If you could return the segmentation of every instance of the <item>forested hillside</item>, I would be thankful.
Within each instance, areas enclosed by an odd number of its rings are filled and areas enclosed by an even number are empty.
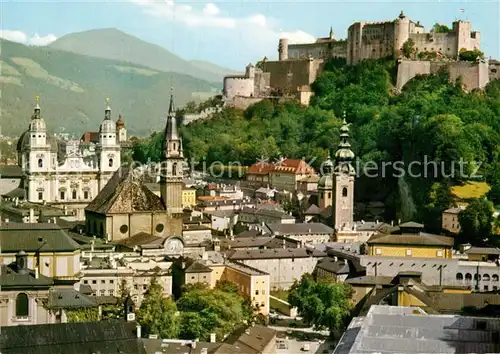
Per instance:
[[[428,230],[440,229],[440,213],[451,203],[450,187],[468,180],[485,180],[491,185],[500,184],[500,164],[499,159],[500,135],[500,81],[492,81],[485,91],[463,92],[459,83],[449,83],[446,75],[416,77],[407,84],[399,96],[392,95],[395,62],[389,61],[367,61],[355,66],[343,66],[332,62],[313,85],[316,94],[309,107],[302,107],[297,104],[265,101],[252,106],[244,112],[228,108],[211,120],[193,123],[183,129],[185,150],[190,158],[201,162],[205,159],[208,164],[218,160],[225,164],[236,161],[249,165],[262,155],[272,158],[282,156],[310,159],[317,158],[312,164],[317,169],[330,151],[334,152],[338,143],[342,111],[346,111],[347,120],[351,124],[351,143],[357,158],[358,172],[363,173],[362,166],[369,161],[378,168],[368,170],[369,176],[361,174],[356,183],[356,197],[358,201],[385,201],[387,220],[399,219],[424,221]],[[158,136],[155,142],[143,143],[136,146],[137,155],[158,157]],[[395,162],[406,171],[405,176],[393,167]],[[438,164],[437,170],[429,162],[434,162]],[[459,163],[464,160],[461,174]]]

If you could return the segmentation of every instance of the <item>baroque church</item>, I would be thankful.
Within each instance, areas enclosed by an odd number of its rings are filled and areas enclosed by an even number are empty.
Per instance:
[[[160,239],[169,253],[176,254],[182,254],[184,243],[182,238],[183,222],[182,194],[183,184],[183,163],[184,159],[182,143],[178,130],[173,94],[171,92],[170,103],[164,135],[160,173],[160,186],[161,196],[157,196],[146,186],[141,171],[127,167],[122,167],[114,173],[111,179],[97,196],[85,209],[86,230],[89,235],[100,237],[112,242],[122,242],[128,239],[136,240],[144,244],[150,241],[156,243]]]
[[[120,142],[117,136],[117,125],[111,118],[111,110],[108,99],[103,121],[100,125],[98,139],[95,144],[86,144],[78,140],[59,141],[53,136],[48,133],[45,121],[42,116],[38,98],[28,129],[20,136],[17,145],[18,164],[21,168],[23,173],[23,184],[25,191],[25,199],[30,202],[46,204],[73,212],[80,221],[84,219],[84,208],[96,197],[120,166],[121,162],[121,151]]]

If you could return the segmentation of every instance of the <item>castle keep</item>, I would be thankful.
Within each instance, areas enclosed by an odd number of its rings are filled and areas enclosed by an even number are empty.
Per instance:
[[[450,74],[450,81],[462,76],[465,90],[485,87],[491,76],[496,77],[497,69],[483,61],[475,63],[457,61],[461,50],[471,51],[480,48],[480,32],[473,31],[471,21],[454,21],[449,32],[441,33],[431,31],[427,33],[421,23],[410,20],[402,11],[396,19],[383,22],[356,22],[349,26],[347,39],[336,39],[332,29],[327,37],[319,38],[313,43],[290,44],[288,39],[280,38],[278,48],[278,60],[272,61],[264,59],[259,70],[249,63],[245,74],[240,76],[229,76],[224,79],[224,96],[228,104],[243,109],[275,93],[279,95],[294,96],[303,104],[308,104],[312,93],[311,85],[323,70],[326,60],[334,58],[345,59],[347,64],[351,65],[367,59],[393,58],[402,60],[399,67],[396,88],[400,90],[406,82],[418,74],[431,74],[444,70]],[[403,59],[402,45],[410,39],[413,43],[413,56],[422,60],[409,60]],[[425,57],[435,58],[430,60]]]

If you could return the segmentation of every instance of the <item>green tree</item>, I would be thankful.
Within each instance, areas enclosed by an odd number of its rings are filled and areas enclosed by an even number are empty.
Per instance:
[[[210,333],[216,333],[218,338],[222,338],[226,335],[232,332],[240,325],[248,322],[252,319],[247,317],[248,315],[244,305],[245,299],[235,293],[223,291],[219,289],[198,288],[194,288],[189,291],[184,293],[177,302],[178,309],[183,313],[194,313],[197,315],[184,315],[183,323],[180,334],[182,338],[193,337],[193,328],[197,331],[195,336],[202,340],[208,340]],[[202,327],[204,331],[198,331]]]
[[[96,308],[86,308],[84,309],[83,309],[66,310],[67,319],[69,323],[80,322],[93,322],[98,321],[100,320],[99,315],[98,309]]]
[[[467,208],[459,213],[458,218],[461,227],[460,234],[462,241],[466,241],[478,246],[483,245],[488,242],[493,230],[493,223],[494,219],[493,215],[494,209],[492,203],[486,199],[480,198],[472,201],[467,207]]]
[[[179,316],[177,312],[176,304],[169,298],[164,297],[163,293],[163,289],[156,278],[153,278],[149,286],[139,309],[137,312],[137,319],[143,328],[144,330],[144,335],[155,334],[159,335],[160,338],[177,338],[180,330],[179,323]]]
[[[413,58],[414,55],[416,51],[415,46],[415,42],[412,40],[414,39],[409,38],[408,40],[403,43],[402,49],[403,55],[407,58]]]
[[[435,24],[431,30],[431,32],[438,33],[447,33],[452,32],[452,29],[451,29],[445,25],[439,24],[440,23],[435,23]]]
[[[477,49],[471,50],[467,50],[463,47],[459,52],[459,60],[464,61],[468,61],[475,62],[479,57],[480,59],[484,58],[484,53]]]
[[[347,284],[341,283],[335,283],[328,281],[315,281],[310,274],[304,274],[299,282],[295,282],[291,288],[288,298],[288,301],[292,306],[297,307],[298,312],[305,322],[313,326],[318,329],[328,329],[333,337],[339,337],[343,332],[350,317],[352,289]]]

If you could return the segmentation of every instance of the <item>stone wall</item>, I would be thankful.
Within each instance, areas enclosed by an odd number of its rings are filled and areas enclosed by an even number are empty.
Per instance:
[[[264,65],[263,71],[270,74],[270,85],[272,89],[279,90],[284,92],[293,93],[297,92],[297,89],[303,86],[312,84],[315,80],[319,73],[321,73],[324,67],[324,60],[320,59],[302,59],[300,60],[272,61],[265,62]]]
[[[232,107],[243,110],[245,110],[251,105],[259,102],[265,99],[265,97],[250,97],[238,96],[234,96],[232,100],[227,102],[227,106]]]
[[[396,87],[400,91],[407,82],[417,75],[432,74],[436,74],[443,70],[447,71],[450,78],[450,82],[454,82],[461,76],[465,91],[469,91],[476,88],[484,88],[489,81],[489,73],[491,70],[486,62],[474,63],[463,61],[454,61],[450,62],[438,61],[418,61],[404,60],[399,63]]]

